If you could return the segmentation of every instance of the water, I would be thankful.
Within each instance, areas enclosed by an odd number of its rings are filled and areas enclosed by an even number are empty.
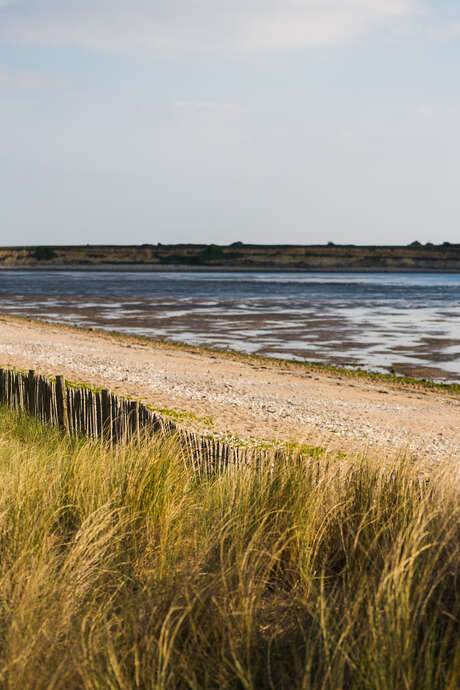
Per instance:
[[[245,273],[78,271],[0,271],[0,312],[129,333],[291,359],[329,362],[349,367],[359,367],[382,372],[390,371],[438,380],[460,382],[460,274],[393,274]]]

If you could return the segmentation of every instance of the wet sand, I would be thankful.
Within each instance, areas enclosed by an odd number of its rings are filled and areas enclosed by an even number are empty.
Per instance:
[[[13,366],[23,369],[33,368],[44,375],[63,374],[67,379],[110,388],[114,392],[131,395],[150,403],[158,409],[167,408],[190,415],[185,423],[218,435],[234,434],[243,439],[299,441],[339,448],[367,447],[393,452],[400,448],[409,449],[435,461],[451,458],[460,459],[460,398],[459,394],[430,391],[417,386],[412,388],[387,381],[375,381],[338,373],[320,372],[300,364],[248,357],[106,333],[37,322],[3,315],[0,319],[0,366]]]

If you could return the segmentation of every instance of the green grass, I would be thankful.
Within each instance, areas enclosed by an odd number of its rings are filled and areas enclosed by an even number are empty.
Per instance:
[[[7,689],[230,688],[412,689],[457,689],[460,685],[460,500],[455,466],[429,473],[406,456],[392,461],[329,454],[284,460],[198,480],[173,443],[144,442],[137,446],[110,451],[99,444],[63,438],[55,431],[0,408],[0,686]]]
[[[207,426],[213,426],[214,424],[213,420],[209,416],[201,417],[198,416],[192,412],[185,411],[181,411],[169,408],[158,408],[148,405],[149,409],[162,415],[170,418],[178,422],[190,420],[196,421],[203,424]]]

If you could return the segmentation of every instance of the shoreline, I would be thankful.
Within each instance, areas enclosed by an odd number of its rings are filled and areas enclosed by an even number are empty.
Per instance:
[[[136,294],[137,274],[100,274],[79,273],[63,274],[12,273],[3,275],[0,310],[8,314],[98,330],[140,335],[149,339],[200,345],[206,348],[256,354],[267,358],[315,363],[352,372],[362,371],[369,375],[384,375],[428,382],[429,386],[447,384],[460,385],[460,334],[458,328],[458,310],[455,304],[450,321],[448,309],[427,310],[427,324],[417,316],[416,307],[391,313],[383,303],[371,308],[364,298],[354,299],[352,304],[329,308],[327,301],[306,296],[291,309],[279,298],[263,293],[257,299],[246,304],[240,294],[233,300],[225,286],[221,294],[208,287],[198,296],[187,296],[187,281],[198,282],[206,280],[205,274],[184,274],[178,277],[167,274],[143,274],[146,285],[153,281],[152,289],[139,289],[139,296],[131,296],[131,291]],[[81,286],[81,294],[56,294],[62,279]],[[178,294],[168,295],[163,283],[171,279],[183,282]],[[117,298],[119,281],[118,275],[131,286],[124,295]],[[228,287],[233,280],[229,275],[211,274],[210,281],[224,281]],[[95,295],[105,279],[111,287],[107,294]],[[366,283],[366,278],[361,276],[347,279],[355,283]],[[258,275],[268,285],[278,278]],[[53,289],[39,292],[41,280]],[[308,282],[323,280],[310,275],[304,279]],[[449,280],[436,277],[434,281],[449,285]],[[240,274],[239,280],[251,280],[250,274]],[[291,277],[285,275],[279,279],[288,284]],[[377,285],[385,284],[385,278],[377,277]],[[392,282],[399,283],[408,280],[401,276]],[[412,281],[430,282],[420,277]],[[345,283],[347,278],[342,275],[338,280]],[[295,282],[303,279],[298,276],[291,279]],[[335,279],[330,275],[331,286]]]
[[[35,315],[31,316],[21,316],[0,311],[0,322],[7,321],[29,324],[43,325],[62,330],[69,333],[80,332],[90,336],[95,335],[122,342],[135,342],[143,346],[147,344],[157,348],[163,348],[196,353],[211,357],[218,356],[226,360],[237,361],[244,361],[250,363],[272,365],[276,368],[282,367],[303,372],[321,373],[331,377],[359,379],[373,383],[382,383],[406,390],[420,389],[431,392],[444,393],[460,397],[460,383],[439,381],[428,378],[379,372],[359,367],[354,368],[341,366],[331,362],[323,361],[303,360],[268,356],[264,354],[250,353],[228,348],[223,348],[193,344],[166,338],[158,338],[95,326],[88,327],[40,318]]]
[[[405,268],[401,267],[390,268],[374,267],[364,267],[359,269],[348,267],[315,268],[272,266],[265,267],[237,266],[225,266],[221,265],[211,266],[195,266],[176,264],[166,265],[150,264],[51,264],[46,266],[42,265],[30,265],[0,266],[0,272],[29,271],[43,271],[120,272],[156,272],[160,273],[177,272],[231,273],[310,273],[327,274],[331,273],[358,274],[417,274],[460,275],[460,271],[456,269]]]
[[[460,383],[440,381],[428,378],[374,371],[359,367],[354,368],[342,366],[326,361],[303,360],[270,356],[263,354],[245,352],[230,348],[222,348],[189,343],[165,338],[157,338],[146,335],[124,332],[120,330],[94,326],[89,327],[41,318],[36,315],[24,316],[4,312],[0,312],[0,323],[3,321],[42,325],[69,333],[80,332],[89,336],[97,336],[111,340],[117,340],[121,343],[139,343],[142,348],[146,344],[155,348],[191,352],[210,357],[218,357],[226,360],[259,364],[270,365],[276,368],[283,367],[294,371],[319,373],[338,378],[362,379],[371,383],[384,383],[395,387],[395,389],[411,390],[418,389],[425,391],[441,393],[460,397]]]
[[[364,375],[308,364],[156,341],[146,338],[83,329],[1,315],[0,348],[0,365],[24,370],[33,369],[46,376],[64,375],[67,380],[110,389],[114,393],[135,397],[199,432],[206,432],[217,438],[238,438],[254,443],[265,440],[269,442],[301,443],[341,450],[372,449],[376,452],[397,453],[403,447],[432,461],[458,457],[460,452],[460,392],[454,387],[430,387],[422,382],[397,381],[391,377]]]

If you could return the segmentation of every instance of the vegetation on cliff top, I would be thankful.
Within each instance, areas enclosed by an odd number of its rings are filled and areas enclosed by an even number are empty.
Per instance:
[[[269,268],[311,270],[447,270],[451,271],[460,270],[460,246],[447,243],[440,245],[413,243],[407,246],[371,246],[337,245],[330,243],[326,245],[258,245],[235,242],[230,245],[181,244],[173,245],[154,244],[107,246],[86,245],[81,246],[25,247],[0,247],[0,267],[54,265],[64,266],[119,265],[143,265],[199,267]]]

